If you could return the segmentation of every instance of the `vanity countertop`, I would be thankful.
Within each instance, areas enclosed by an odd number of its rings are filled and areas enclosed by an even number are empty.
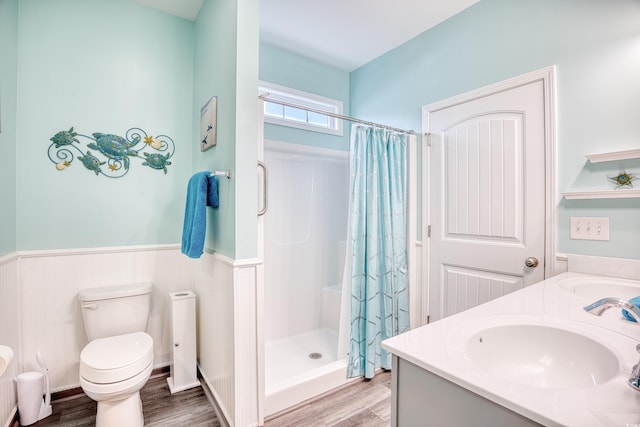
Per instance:
[[[640,358],[635,348],[640,339],[640,325],[624,320],[618,308],[609,309],[601,316],[595,316],[586,312],[581,308],[601,298],[614,296],[618,289],[637,289],[640,296],[640,281],[614,278],[590,274],[568,272],[462,312],[383,341],[382,346],[393,354],[515,412],[542,424],[552,426],[619,426],[640,425],[640,393],[627,385],[632,368]],[[588,337],[610,349],[619,360],[620,366],[616,375],[602,384],[578,388],[546,388],[517,384],[513,381],[500,378],[479,367],[468,355],[466,349],[469,339],[480,331],[493,327],[512,324],[539,325],[571,331]],[[610,294],[601,295],[593,288],[600,288],[605,283]]]

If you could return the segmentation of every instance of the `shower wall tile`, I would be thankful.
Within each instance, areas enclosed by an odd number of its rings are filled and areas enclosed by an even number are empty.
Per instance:
[[[264,271],[265,276],[264,315],[265,341],[270,342],[336,324],[339,318],[328,321],[327,316],[333,309],[329,306],[323,306],[322,302],[326,301],[324,288],[340,286],[344,267],[345,247],[347,228],[349,175],[348,156],[346,152],[272,141],[265,141],[264,161],[269,169],[269,208],[264,220]]]
[[[339,330],[340,322],[341,302],[342,296],[341,287],[337,285],[330,286],[322,288],[322,301],[321,305],[322,309],[322,313],[321,328],[325,328],[335,332],[337,334]]]
[[[6,425],[13,416],[17,403],[17,399],[13,379],[21,370],[20,332],[19,323],[18,262],[17,254],[0,258],[0,345],[9,346],[14,352],[14,359],[0,379],[0,425]]]

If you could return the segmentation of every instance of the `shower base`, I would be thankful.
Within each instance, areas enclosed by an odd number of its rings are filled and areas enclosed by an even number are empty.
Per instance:
[[[346,376],[346,359],[337,360],[337,350],[338,334],[334,331],[327,329],[316,329],[302,334],[273,341],[266,343],[265,372],[265,417],[277,413],[349,382]]]

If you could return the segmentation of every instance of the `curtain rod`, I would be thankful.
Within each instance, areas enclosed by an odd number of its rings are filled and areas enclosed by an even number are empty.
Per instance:
[[[257,97],[260,99],[273,103],[294,108],[302,109],[303,110],[335,118],[376,127],[383,128],[393,131],[413,135],[415,131],[411,130],[405,130],[389,126],[350,117],[329,112],[315,109],[300,105],[290,103],[273,99],[267,99],[270,95],[270,93],[265,93]]]

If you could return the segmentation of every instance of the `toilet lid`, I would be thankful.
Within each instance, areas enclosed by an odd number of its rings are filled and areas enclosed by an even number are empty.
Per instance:
[[[82,351],[80,357],[80,375],[89,382],[105,384],[122,381],[141,373],[153,360],[153,340],[149,335],[143,332],[137,332],[128,334],[97,339],[89,343]]]

